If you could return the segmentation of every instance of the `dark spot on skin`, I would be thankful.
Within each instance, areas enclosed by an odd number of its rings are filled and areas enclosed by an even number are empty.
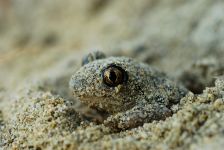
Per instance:
[[[105,84],[110,87],[115,87],[121,84],[126,83],[128,79],[128,75],[126,71],[120,67],[113,64],[111,65],[110,65],[104,69],[103,68],[102,75],[104,84]]]

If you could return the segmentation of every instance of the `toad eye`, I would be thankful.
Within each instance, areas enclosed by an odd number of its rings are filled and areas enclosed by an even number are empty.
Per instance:
[[[127,82],[128,78],[127,72],[125,70],[118,66],[114,65],[111,65],[109,66],[102,71],[103,81],[105,84],[111,87],[114,87],[125,82]]]

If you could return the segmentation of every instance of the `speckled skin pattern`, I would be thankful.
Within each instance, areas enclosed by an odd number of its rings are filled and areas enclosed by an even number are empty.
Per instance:
[[[133,128],[142,125],[147,122],[151,122],[154,120],[162,120],[169,116],[173,115],[172,114],[171,106],[178,103],[182,97],[186,95],[187,90],[183,87],[170,80],[165,74],[160,72],[146,64],[141,63],[134,60],[130,58],[122,57],[110,57],[92,61],[86,64],[79,69],[72,77],[70,81],[70,88],[72,91],[74,96],[84,103],[85,103],[92,108],[105,111],[111,115],[104,121],[105,125],[113,129],[119,130],[123,130]],[[128,73],[128,78],[127,82],[120,84],[115,87],[110,87],[104,83],[102,75],[102,71],[107,67],[112,65],[116,65],[124,69]]]

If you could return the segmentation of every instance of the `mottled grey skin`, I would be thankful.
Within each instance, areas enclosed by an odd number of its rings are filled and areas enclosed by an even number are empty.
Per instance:
[[[148,65],[141,63],[129,58],[123,57],[111,57],[103,59],[96,60],[85,65],[80,68],[72,77],[70,81],[70,87],[73,92],[73,95],[77,98],[82,102],[87,104],[91,107],[100,110],[102,110],[110,114],[111,114],[103,123],[113,129],[119,130],[123,130],[135,127],[142,125],[147,122],[151,122],[154,120],[160,120],[164,119],[172,114],[171,106],[178,103],[183,96],[187,94],[187,90],[181,86],[168,79],[165,74],[160,72],[153,68]],[[102,70],[106,67],[110,66],[112,64],[118,66],[122,68],[127,72],[128,76],[128,81],[115,87],[110,87],[106,85],[103,81],[102,74]]]

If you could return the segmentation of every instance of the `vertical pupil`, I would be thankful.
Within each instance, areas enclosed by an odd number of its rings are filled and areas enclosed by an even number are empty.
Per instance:
[[[114,84],[115,82],[117,77],[115,72],[112,70],[110,73],[109,78]]]

